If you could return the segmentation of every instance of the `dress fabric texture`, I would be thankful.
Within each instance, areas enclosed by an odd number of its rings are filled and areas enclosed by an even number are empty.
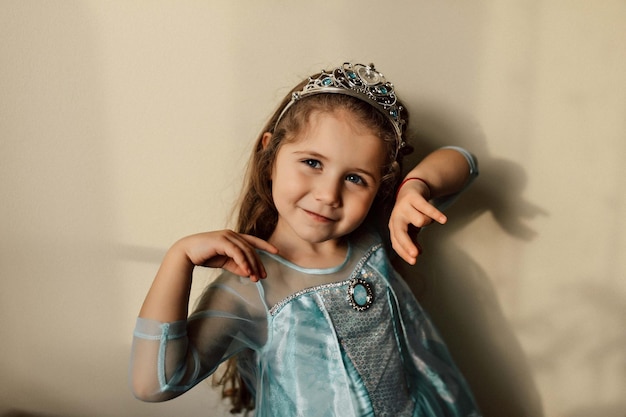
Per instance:
[[[267,272],[267,278],[257,283],[224,271],[205,291],[189,319],[170,323],[138,318],[135,329],[131,361],[131,378],[147,389],[140,397],[148,401],[162,401],[178,396],[211,375],[223,361],[238,353],[239,371],[256,399],[255,416],[352,417],[381,416],[476,417],[480,415],[468,386],[451,359],[447,349],[427,316],[400,276],[394,271],[378,234],[365,227],[349,236],[347,256],[342,264],[326,269],[303,268],[275,255],[258,251]],[[474,158],[463,149],[456,148],[467,157],[473,179],[478,173]],[[455,199],[455,194],[440,202],[439,208]]]
[[[256,416],[359,416],[479,416],[478,412],[466,383],[452,361],[444,344],[407,286],[392,268],[376,233],[362,232],[355,235],[345,261],[333,269],[305,269],[275,255],[261,252],[261,258],[268,271],[268,279],[255,283],[225,272],[208,288],[188,322],[160,323],[139,318],[135,332],[134,355],[137,361],[146,357],[153,358],[154,400],[184,392],[212,373],[220,362],[240,351],[240,370],[256,398]],[[366,294],[349,295],[350,288],[365,289],[364,281],[369,287],[373,299],[368,307],[359,311],[356,307],[368,305]],[[298,289],[290,294],[275,291],[284,280],[293,282]],[[229,335],[218,340],[211,337],[218,330]],[[281,274],[281,280],[273,280],[276,274]]]

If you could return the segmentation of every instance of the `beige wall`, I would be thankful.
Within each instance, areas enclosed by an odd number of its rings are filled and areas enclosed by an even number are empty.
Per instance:
[[[450,213],[450,225],[431,229],[423,237],[427,253],[416,270],[408,271],[410,282],[439,325],[488,416],[623,417],[626,412],[626,262],[625,258],[626,60],[626,3],[622,0],[405,1],[311,2],[267,1],[0,1],[0,327],[0,416],[16,415],[8,410],[59,416],[193,416],[226,415],[206,384],[168,404],[143,404],[133,399],[126,386],[126,370],[134,318],[164,251],[176,238],[197,231],[222,227],[226,222],[253,136],[286,90],[302,76],[345,60],[372,61],[394,82],[413,113],[412,128],[422,151],[446,144],[462,145],[474,151],[481,161],[482,177]],[[199,273],[195,293],[209,276]]]

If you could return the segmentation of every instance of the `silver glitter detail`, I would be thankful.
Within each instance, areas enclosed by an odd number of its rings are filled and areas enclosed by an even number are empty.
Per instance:
[[[305,294],[335,288],[342,287],[349,284],[351,280],[344,280],[344,281],[333,283],[320,285],[303,289],[294,293],[280,301],[271,308],[270,307],[269,314],[274,317],[278,312],[281,309],[287,304],[294,299],[299,297]]]
[[[368,281],[377,295],[377,301],[365,312],[356,312],[345,299],[345,293],[339,290],[331,291],[321,295],[328,313],[333,323],[342,347],[360,375],[367,390],[376,416],[397,416],[412,415],[414,404],[409,393],[401,360],[397,353],[398,348],[395,332],[395,325],[388,299],[388,288],[385,280],[372,268],[364,264],[368,258],[376,249],[372,248],[359,264],[352,275]]]
[[[368,261],[369,257],[376,251],[382,247],[382,243],[378,243],[367,250],[356,265],[351,275],[350,280],[354,279],[360,274],[366,274],[362,269],[364,264]]]
[[[274,317],[278,312],[281,309],[292,300],[305,294],[322,290],[341,287],[347,285],[361,273],[362,267],[371,255],[375,251],[382,247],[382,243],[378,243],[367,250],[363,255],[355,267],[349,279],[338,282],[320,285],[303,289],[294,293],[280,301],[269,309],[269,314]]]

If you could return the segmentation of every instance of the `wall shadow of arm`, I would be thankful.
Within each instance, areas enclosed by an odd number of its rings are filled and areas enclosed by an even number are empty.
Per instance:
[[[485,417],[505,416],[512,417],[543,417],[541,400],[532,377],[530,366],[512,329],[504,315],[491,279],[483,268],[464,250],[453,243],[451,237],[487,211],[506,234],[529,241],[537,234],[526,222],[536,216],[548,213],[522,197],[527,178],[522,168],[513,162],[491,157],[487,149],[484,137],[475,124],[440,108],[429,106],[417,106],[412,113],[412,118],[419,127],[413,134],[416,153],[407,158],[405,166],[410,167],[431,151],[445,145],[463,146],[478,157],[480,176],[469,189],[447,212],[450,221],[444,227],[435,226],[422,232],[419,237],[426,254],[420,256],[415,267],[395,261],[396,266],[436,325],[447,344],[453,357],[467,380]]]

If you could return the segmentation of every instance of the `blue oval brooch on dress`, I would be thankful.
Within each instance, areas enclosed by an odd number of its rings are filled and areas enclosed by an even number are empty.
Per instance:
[[[374,301],[374,294],[371,285],[363,279],[355,278],[350,281],[348,288],[348,300],[354,309],[360,312],[364,311],[370,308]]]

